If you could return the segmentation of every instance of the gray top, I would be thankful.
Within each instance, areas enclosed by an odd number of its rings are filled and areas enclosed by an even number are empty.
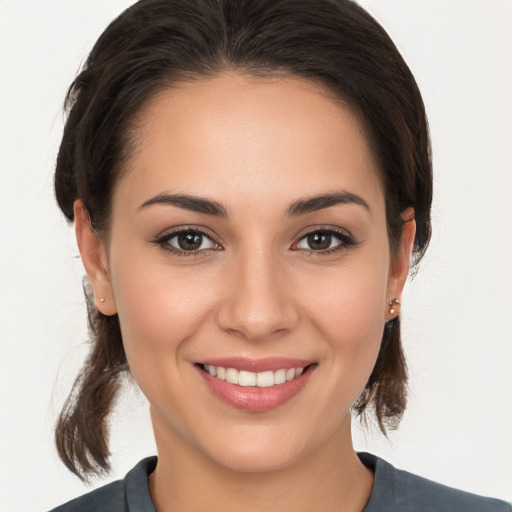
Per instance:
[[[385,461],[368,453],[360,453],[359,457],[364,464],[375,472],[375,481],[369,501],[362,512],[512,512],[512,507],[505,502],[491,498],[485,498],[448,487],[397,469]],[[157,457],[149,457],[139,462],[123,479],[106,485],[56,508],[49,512],[156,512],[149,493],[148,476],[156,467]]]

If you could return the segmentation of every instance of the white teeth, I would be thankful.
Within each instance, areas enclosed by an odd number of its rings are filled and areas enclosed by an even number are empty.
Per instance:
[[[257,386],[260,387],[270,387],[274,385],[275,383],[274,374],[275,373],[271,371],[267,371],[265,372],[261,372],[257,373]]]
[[[211,365],[203,365],[204,370],[213,376],[226,381],[232,384],[236,384],[245,387],[249,386],[266,387],[282,384],[300,376],[303,372],[305,368],[298,368],[282,369],[275,371],[253,372],[231,368],[218,367]]]
[[[275,384],[281,384],[285,382],[286,382],[286,370],[284,369],[282,369],[275,372],[274,381],[275,379]]]
[[[255,373],[246,371],[240,371],[239,374],[239,380],[238,384],[245,387],[248,386],[255,386],[256,384],[257,376]]]
[[[233,384],[238,384],[239,382],[239,374],[238,370],[232,368],[228,368],[227,370],[226,368],[226,381]]]

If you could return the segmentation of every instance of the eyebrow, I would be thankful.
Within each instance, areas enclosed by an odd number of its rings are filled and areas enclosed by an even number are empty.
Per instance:
[[[286,211],[287,216],[293,217],[302,215],[338,205],[354,204],[364,207],[368,212],[372,212],[368,204],[361,196],[345,191],[339,191],[341,192],[323,194],[304,199],[301,199],[291,204]]]
[[[174,206],[183,209],[203,214],[221,217],[228,217],[228,211],[226,207],[216,201],[210,199],[194,196],[182,194],[174,194],[162,193],[148,200],[141,205],[139,209],[147,208],[153,205],[161,204]]]
[[[139,210],[147,208],[154,205],[168,205],[203,214],[225,218],[228,217],[228,208],[217,201],[192,195],[161,193],[149,199],[139,206]],[[286,215],[290,217],[294,217],[317,211],[337,205],[355,204],[364,207],[369,213],[371,210],[368,204],[361,196],[345,191],[323,194],[303,199],[298,200],[289,205],[286,211]]]

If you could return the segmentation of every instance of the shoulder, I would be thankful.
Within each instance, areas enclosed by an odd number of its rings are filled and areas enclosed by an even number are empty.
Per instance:
[[[123,481],[116,481],[97,489],[57,507],[49,512],[76,512],[89,511],[104,512],[108,511],[113,512],[124,512],[127,510],[124,496],[124,488]]]
[[[466,492],[443,485],[407,472],[395,469],[396,475],[396,481],[395,486],[397,503],[401,508],[398,510],[412,510],[412,505],[415,504],[415,510],[457,512],[455,511],[468,512],[512,512],[511,506],[503,501],[492,498],[483,497],[472,493]],[[421,508],[417,506],[421,503]]]
[[[511,505],[497,499],[484,497],[455,489],[395,468],[383,460],[368,454],[360,454],[361,460],[368,466],[373,466],[375,473],[375,479],[374,488],[369,502],[364,512],[388,511],[406,512],[410,511],[421,512],[512,512]]]
[[[84,495],[70,501],[51,510],[50,512],[127,512],[130,510],[138,510],[146,512],[155,512],[155,510],[150,497],[148,483],[148,477],[156,465],[156,457],[149,457],[139,462],[126,476],[123,480],[116,481],[94,490]]]

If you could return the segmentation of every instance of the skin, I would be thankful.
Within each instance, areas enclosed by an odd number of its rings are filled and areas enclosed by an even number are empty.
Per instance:
[[[387,301],[400,297],[407,275],[415,226],[413,220],[404,224],[401,247],[391,256],[386,229],[384,194],[379,173],[358,119],[346,105],[328,95],[319,85],[293,78],[258,79],[231,72],[157,93],[137,118],[137,145],[115,190],[108,238],[93,232],[80,199],[75,205],[77,240],[92,287],[100,310],[106,315],[119,314],[125,348],[133,377],[149,401],[160,461],[150,479],[150,489],[157,511],[243,510],[361,511],[370,496],[374,475],[362,465],[352,447],[350,407],[364,387],[377,357],[384,324],[392,318]],[[214,396],[197,373],[196,361],[238,355],[249,357],[280,356],[311,360],[318,364],[304,388],[292,400],[273,410],[255,413],[234,408]],[[205,248],[184,256],[168,251],[170,242],[154,243],[177,227],[206,229],[214,242],[203,239]],[[222,217],[191,211],[168,204],[140,205],[163,193],[197,196],[223,204],[228,214]],[[343,191],[359,196],[368,207],[351,201],[295,216],[286,215],[290,204],[302,199]],[[328,229],[339,230],[354,242],[332,238],[336,251],[311,250],[305,234]]]

